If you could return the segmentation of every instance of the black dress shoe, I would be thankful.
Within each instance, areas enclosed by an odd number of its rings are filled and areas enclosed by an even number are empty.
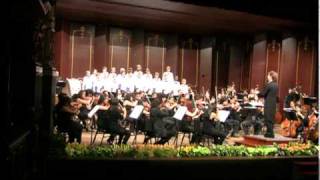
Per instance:
[[[274,134],[272,134],[266,133],[264,136],[264,137],[269,138],[274,138],[275,137]]]

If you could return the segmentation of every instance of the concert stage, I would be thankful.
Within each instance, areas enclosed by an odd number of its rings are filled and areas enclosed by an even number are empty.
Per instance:
[[[267,138],[262,135],[244,135],[242,140],[237,140],[236,139],[235,144],[240,145],[251,146],[268,145],[273,145],[274,143],[279,144],[287,144],[290,142],[296,142],[299,140],[295,138],[290,138],[282,136],[278,134],[275,134],[275,138]]]
[[[67,178],[80,180],[113,178],[122,179],[154,179],[193,179],[223,179],[270,180],[268,179],[277,180],[307,180],[314,180],[318,179],[318,164],[317,157],[227,157],[189,158],[155,158],[143,160],[139,160],[130,158],[112,159],[100,159],[98,157],[94,159],[52,159],[48,161],[46,179],[54,179]]]

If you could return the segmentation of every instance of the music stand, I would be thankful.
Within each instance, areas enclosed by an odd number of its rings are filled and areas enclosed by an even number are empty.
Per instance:
[[[135,106],[129,116],[129,118],[133,119],[138,120],[143,111],[144,107],[142,105],[138,105],[136,106]]]
[[[295,112],[295,111],[290,108],[285,108],[283,109],[286,113],[286,115],[289,120],[298,120],[298,118]]]
[[[304,104],[312,106],[312,105],[317,103],[317,98],[315,97],[305,97],[304,99],[303,97]]]

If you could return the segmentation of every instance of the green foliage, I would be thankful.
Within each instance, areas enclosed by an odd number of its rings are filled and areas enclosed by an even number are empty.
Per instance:
[[[133,158],[137,159],[160,158],[192,157],[243,157],[272,156],[316,156],[319,151],[319,147],[310,143],[307,144],[293,143],[286,145],[279,145],[251,147],[242,146],[220,145],[213,145],[209,147],[197,146],[184,146],[179,149],[173,146],[151,145],[118,145],[96,146],[89,146],[81,144],[74,143],[66,145],[65,151],[68,157],[73,158]]]

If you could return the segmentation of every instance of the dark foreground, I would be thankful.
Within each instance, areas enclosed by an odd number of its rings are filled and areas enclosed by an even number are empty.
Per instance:
[[[199,158],[165,159],[133,160],[135,159],[112,159],[108,160],[94,159],[53,159],[48,162],[45,175],[47,179],[107,179],[113,178],[122,179],[195,179],[247,179],[290,180],[295,180],[304,179],[317,180],[319,175],[318,172],[318,158],[316,157],[267,157],[242,158],[222,157],[214,157],[210,158]]]

